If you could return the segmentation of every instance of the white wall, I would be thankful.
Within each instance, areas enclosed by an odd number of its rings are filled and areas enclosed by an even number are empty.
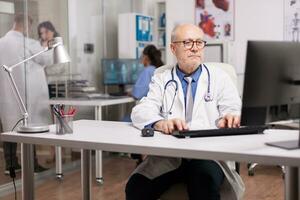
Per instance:
[[[104,89],[102,84],[101,61],[102,58],[118,58],[117,30],[118,32],[117,22],[119,13],[128,12],[132,12],[132,0],[88,0],[68,0],[69,31],[70,54],[71,60],[72,58],[71,65],[72,73],[79,73],[83,79],[89,80],[90,84],[96,87],[104,93]],[[90,54],[84,53],[84,43],[90,43],[94,44],[94,53]],[[84,118],[93,117],[86,107],[86,109],[81,108],[82,113],[80,113],[80,117]],[[108,113],[116,114],[116,110]]]
[[[126,12],[130,12],[132,8],[131,1],[129,0],[122,0],[122,5],[120,0],[111,0],[89,1],[89,4],[84,0],[69,0],[69,30],[70,52],[72,60],[71,68],[73,73],[80,73],[83,78],[89,80],[91,84],[97,87],[101,90],[103,90],[101,82],[101,58],[117,58],[118,49],[117,38],[117,17],[119,13]],[[84,43],[90,43],[94,44],[94,53],[90,54],[84,53]]]
[[[92,85],[99,86],[98,81],[100,81],[98,77],[99,75],[98,71],[100,67],[101,60],[103,53],[103,37],[102,8],[101,1],[91,1],[87,3],[83,0],[69,0],[69,32],[70,54],[72,60],[71,65],[72,73],[77,73],[81,74],[82,78],[90,81]],[[94,44],[94,51],[92,54],[88,54],[84,53],[84,43],[90,43]]]
[[[284,16],[284,0],[235,0],[234,40],[229,42],[228,43],[228,63],[232,64],[237,70],[239,81],[239,89],[242,93],[243,76],[245,65],[245,63],[247,40],[283,40]],[[167,47],[170,42],[170,33],[174,26],[178,23],[188,22],[195,23],[195,0],[166,0],[167,4],[166,12],[167,28]],[[167,63],[173,63],[174,59],[169,49],[167,52]],[[153,3],[157,0],[147,0]]]
[[[170,39],[171,33],[173,29],[177,24],[184,23],[194,23],[195,13],[195,0],[166,0],[166,28],[167,26],[166,33],[166,63],[170,64],[175,63],[175,59],[170,49],[168,44],[170,44]]]
[[[283,0],[236,0],[235,7],[235,31],[234,40],[231,46],[232,50],[229,61],[230,63],[234,64],[237,69],[238,73],[243,73],[244,71],[246,48],[247,40],[283,40],[283,10],[284,12],[283,4]]]
[[[117,21],[117,13],[134,11],[150,15],[154,14],[154,5],[157,0],[132,0],[122,1],[122,5],[119,0],[114,0],[90,1],[88,5],[84,0],[69,0],[70,31],[71,55],[73,59],[72,69],[80,73],[86,78],[92,81],[95,85],[99,85],[99,73],[98,69],[102,55],[109,57],[114,57],[117,53]],[[239,86],[241,92],[245,62],[246,48],[247,40],[283,40],[283,22],[284,13],[283,0],[235,0],[234,41],[228,42],[228,62],[236,67],[239,78]],[[166,10],[167,24],[167,44],[170,44],[170,35],[171,31],[176,24],[186,22],[194,23],[195,15],[195,0],[166,0],[167,4]],[[83,43],[90,42],[95,43],[95,51],[94,56],[83,54]],[[173,56],[167,47],[167,63],[175,62]],[[103,25],[102,12],[101,3],[104,3],[105,13],[105,22]]]
[[[284,0],[235,0],[235,32],[234,41],[230,43],[229,48],[229,63],[233,64],[237,70],[238,75],[239,89],[242,93],[243,85],[246,53],[247,40],[283,40],[284,16]]]

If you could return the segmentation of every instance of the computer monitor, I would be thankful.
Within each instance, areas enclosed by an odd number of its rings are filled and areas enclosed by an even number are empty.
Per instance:
[[[139,59],[102,59],[102,66],[103,84],[106,85],[126,85],[135,84],[139,74],[143,68],[143,65],[141,64]]]
[[[248,41],[245,72],[243,96],[242,125],[251,125],[259,123],[265,123],[267,117],[271,111],[273,115],[281,115],[281,119],[290,119],[291,117],[289,110],[289,105],[300,103],[300,43],[277,41]],[[282,115],[279,111],[287,113]]]

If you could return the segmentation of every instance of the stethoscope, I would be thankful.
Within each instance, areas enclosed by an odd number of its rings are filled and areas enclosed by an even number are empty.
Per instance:
[[[171,75],[172,79],[168,81],[167,82],[164,86],[163,99],[162,105],[160,108],[160,112],[164,119],[167,119],[169,114],[170,116],[172,113],[172,109],[174,104],[175,98],[177,94],[178,90],[178,83],[174,78],[174,68],[176,67],[173,67],[171,71]],[[206,65],[202,64],[201,64],[206,70],[208,76],[208,80],[207,89],[206,93],[204,97],[205,102],[208,102],[213,101],[213,97],[211,93],[211,86],[210,73]],[[167,101],[165,97],[166,89],[167,91],[168,86],[173,86],[171,85],[175,86],[174,91],[175,89],[174,94],[173,96],[171,105],[169,109],[166,108],[168,108]]]

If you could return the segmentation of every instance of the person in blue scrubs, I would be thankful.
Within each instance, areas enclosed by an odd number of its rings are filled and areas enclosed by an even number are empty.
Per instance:
[[[149,45],[144,48],[142,56],[141,61],[144,66],[144,68],[141,73],[140,73],[136,82],[134,86],[131,94],[128,94],[131,96],[138,100],[139,100],[146,96],[149,90],[149,85],[152,77],[154,73],[155,69],[163,65],[163,63],[161,59],[161,53],[159,49],[158,49],[153,45]],[[143,155],[137,154],[131,154],[131,158],[137,160],[137,165],[138,165],[143,161],[142,156]],[[123,121],[131,122],[130,116],[126,116]]]
[[[163,65],[163,63],[161,59],[161,53],[159,49],[158,49],[153,45],[149,45],[144,48],[142,56],[141,61],[144,66],[144,68],[140,74],[134,86],[132,91],[131,96],[138,100],[142,99],[143,97],[147,95],[149,88],[149,84],[151,80],[151,78],[154,73],[155,69]]]

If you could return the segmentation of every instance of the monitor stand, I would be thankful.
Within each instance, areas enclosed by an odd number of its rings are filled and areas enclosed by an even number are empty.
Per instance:
[[[127,96],[127,94],[125,90],[125,84],[119,84],[118,87],[119,87],[119,91],[115,93],[108,93],[112,96]]]
[[[299,129],[299,135],[298,140],[283,141],[275,142],[269,142],[265,144],[267,145],[280,148],[289,150],[300,149],[300,119],[299,121],[299,126],[298,131]]]

